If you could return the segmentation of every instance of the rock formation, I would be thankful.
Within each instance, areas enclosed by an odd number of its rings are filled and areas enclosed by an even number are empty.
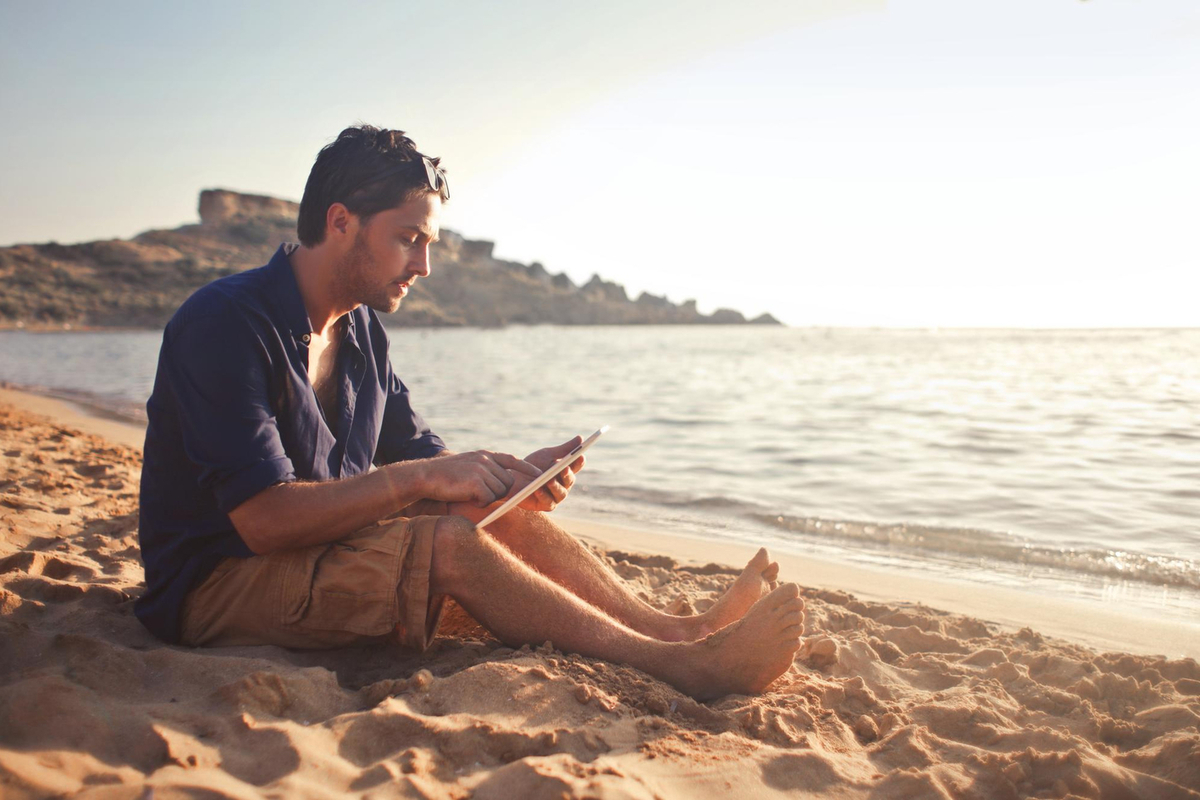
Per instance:
[[[0,248],[0,324],[140,327],[160,327],[191,292],[216,278],[264,264],[282,241],[294,241],[298,205],[278,198],[207,189],[199,197],[200,222],[170,230],[151,230],[128,240],[109,240],[70,245],[51,243]],[[417,283],[399,312],[384,319],[392,326],[498,326],[508,324],[739,324],[747,322],[741,313],[723,308],[711,315],[699,314],[694,300],[677,305],[664,298],[645,293],[632,302],[622,286],[596,276],[579,288],[564,273],[552,274],[540,263],[524,264],[496,259],[492,242],[470,240],[445,229],[432,251],[433,275]],[[753,323],[780,324],[768,314]]]

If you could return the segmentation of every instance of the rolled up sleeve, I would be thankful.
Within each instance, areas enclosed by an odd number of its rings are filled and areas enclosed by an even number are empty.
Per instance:
[[[376,456],[377,464],[382,464],[433,457],[447,449],[442,439],[432,431],[421,415],[413,409],[409,391],[388,363],[387,397],[383,421]]]
[[[183,446],[189,459],[198,467],[199,484],[213,493],[220,511],[228,513],[269,486],[296,479],[293,464],[284,449],[274,411],[270,402],[270,361],[266,350],[248,323],[236,313],[189,318],[175,330],[167,329],[165,345],[169,357],[163,361],[175,398]]]

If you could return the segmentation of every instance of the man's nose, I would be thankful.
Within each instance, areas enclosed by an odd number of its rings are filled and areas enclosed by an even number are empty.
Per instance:
[[[429,275],[430,271],[429,245],[424,245],[417,250],[409,266],[410,271],[417,276],[424,277]]]

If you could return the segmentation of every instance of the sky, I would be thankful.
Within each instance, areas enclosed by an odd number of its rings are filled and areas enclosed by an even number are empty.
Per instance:
[[[196,221],[199,190],[217,187],[298,199],[316,151],[347,125],[362,122],[407,130],[424,152],[443,157],[454,190],[442,223],[470,238],[494,240],[498,257],[542,264],[583,284],[595,273],[628,289],[756,315],[767,311],[791,325],[961,327],[1197,327],[1200,285],[1200,6],[1192,0],[749,0],[733,3],[610,1],[598,5],[551,2],[230,3],[18,3],[0,0],[0,243],[109,239]]]

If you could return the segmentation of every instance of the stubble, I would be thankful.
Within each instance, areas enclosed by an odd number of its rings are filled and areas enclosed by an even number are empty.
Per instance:
[[[402,299],[389,293],[389,284],[378,284],[376,262],[368,248],[361,230],[338,270],[338,282],[346,300],[354,304],[365,305],[381,313],[391,313],[397,310]]]

